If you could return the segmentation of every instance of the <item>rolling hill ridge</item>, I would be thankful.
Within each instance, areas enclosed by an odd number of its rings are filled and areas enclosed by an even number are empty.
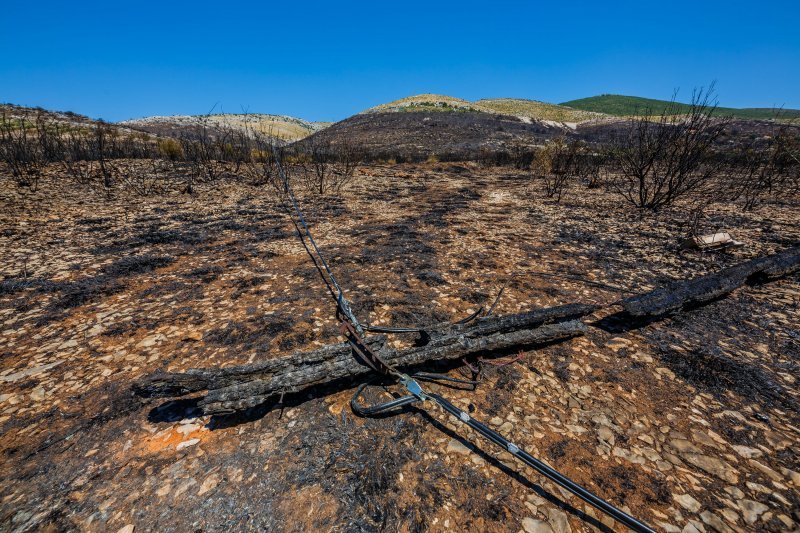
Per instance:
[[[590,112],[601,113],[614,116],[628,116],[635,115],[649,109],[655,114],[659,114],[670,105],[671,101],[631,96],[605,94],[564,102],[559,105]],[[736,118],[754,120],[787,119],[800,118],[800,110],[792,109],[768,108],[743,108],[717,107],[716,114],[720,116],[728,115]],[[684,112],[690,108],[690,104],[675,102],[677,112]]]

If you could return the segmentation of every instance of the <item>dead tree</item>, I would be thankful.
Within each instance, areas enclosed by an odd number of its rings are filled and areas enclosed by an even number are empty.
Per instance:
[[[330,188],[333,175],[332,169],[333,151],[330,141],[320,138],[316,135],[312,135],[303,142],[302,149],[299,159],[305,173],[308,188],[320,194],[324,194]]]
[[[535,176],[542,180],[545,194],[547,198],[555,198],[556,202],[560,202],[569,183],[578,174],[578,157],[583,147],[576,141],[569,141],[562,136],[550,141],[536,153],[531,164],[531,168]]]
[[[0,121],[0,158],[9,169],[14,179],[19,186],[33,189],[37,188],[41,172],[45,162],[40,146],[36,138],[36,129],[35,124],[31,122],[26,114],[19,118],[12,117],[4,109]]]
[[[108,191],[114,186],[117,169],[109,160],[113,152],[114,132],[111,127],[101,120],[93,129],[94,137],[94,143],[93,148],[94,154],[94,158],[98,163],[99,173],[102,180],[103,187]]]
[[[364,158],[364,153],[357,145],[348,139],[338,142],[332,149],[333,155],[333,176],[330,182],[330,188],[338,192],[350,182],[353,178],[356,170],[361,164]]]
[[[691,193],[698,192],[719,172],[720,167],[711,157],[713,144],[723,133],[729,119],[714,117],[716,104],[713,100],[713,86],[707,90],[700,89],[693,93],[692,102],[684,112],[674,97],[660,114],[654,114],[652,109],[646,109],[637,117],[630,119],[626,133],[618,137],[614,142],[613,153],[619,176],[611,182],[613,189],[639,209],[658,210]]]
[[[784,125],[779,127],[775,126],[773,134],[766,139],[756,138],[743,145],[738,145],[728,160],[729,164],[725,182],[731,201],[740,202],[745,212],[753,209],[770,197],[776,198],[793,194],[797,191],[796,177],[800,168],[797,152],[797,148],[800,143],[796,130]]]

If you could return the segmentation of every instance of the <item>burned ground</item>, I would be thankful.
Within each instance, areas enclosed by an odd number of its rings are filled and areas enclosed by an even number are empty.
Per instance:
[[[602,118],[574,124],[566,124],[481,112],[429,112],[420,111],[358,114],[336,123],[294,144],[296,148],[303,148],[312,143],[350,144],[358,146],[367,159],[403,162],[424,161],[430,157],[445,161],[459,161],[486,158],[497,160],[522,157],[517,152],[521,150],[530,152],[532,146],[540,146],[553,139],[562,136],[587,143],[598,148],[628,134],[632,122],[619,118]],[[715,143],[719,148],[727,149],[744,144],[749,146],[755,139],[767,139],[775,134],[775,122],[763,120],[731,120]],[[797,134],[800,126],[785,123],[784,127]],[[457,174],[461,172],[462,165],[452,167],[451,172]],[[532,151],[526,160],[528,165],[532,157]]]
[[[542,144],[547,140],[564,133],[564,128],[550,125],[540,121],[524,121],[517,117],[477,112],[414,112],[410,113],[377,113],[359,114],[337,123],[313,135],[313,139],[335,144],[345,141],[355,143],[372,159],[393,159],[411,161],[424,160],[430,156],[451,160],[467,159],[472,157],[482,149],[493,150],[518,145],[526,146]],[[304,140],[296,143],[301,146],[311,140]]]
[[[148,199],[111,198],[45,179],[37,193],[4,184],[0,192],[0,384],[0,481],[3,485],[0,529],[114,530],[133,523],[137,530],[515,530],[540,527],[561,531],[618,527],[437,411],[408,410],[399,416],[364,420],[353,415],[348,404],[355,382],[311,390],[225,417],[199,417],[191,399],[168,403],[134,399],[129,385],[153,371],[247,363],[340,340],[331,302],[284,213],[268,192],[232,182],[198,186],[197,196],[170,194]],[[796,277],[738,290],[729,297],[673,317],[613,332],[592,326],[587,336],[529,352],[507,366],[486,366],[485,382],[474,392],[439,388],[443,395],[555,467],[660,530],[793,529],[800,521],[797,394],[800,286]],[[611,304],[630,291],[648,290],[673,280],[710,272],[800,242],[799,203],[771,204],[751,214],[723,204],[710,211],[706,230],[729,229],[745,246],[729,253],[681,252],[682,207],[643,217],[600,189],[573,189],[560,204],[547,202],[524,173],[465,164],[367,166],[342,196],[301,198],[315,236],[363,319],[377,325],[428,324],[465,317],[506,287],[496,310],[498,315],[571,302]],[[392,345],[408,345],[414,338],[397,337]],[[616,307],[597,313],[598,323]]]

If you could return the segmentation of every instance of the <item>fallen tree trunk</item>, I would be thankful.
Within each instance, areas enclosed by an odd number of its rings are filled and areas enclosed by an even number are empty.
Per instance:
[[[324,347],[314,351],[271,359],[254,364],[217,369],[193,369],[183,373],[156,372],[135,384],[133,388],[137,395],[151,397],[175,397],[207,390],[206,396],[200,400],[199,406],[205,414],[219,414],[247,408],[260,404],[276,394],[297,392],[306,388],[368,373],[372,370],[355,358],[349,344],[343,343]],[[469,324],[445,325],[431,329],[429,342],[425,345],[397,351],[387,347],[384,336],[369,337],[364,341],[389,364],[400,368],[418,365],[426,362],[459,358],[480,353],[544,344],[583,335],[587,327],[576,319],[591,313],[598,308],[592,305],[572,304],[508,316],[480,318]]]
[[[722,270],[720,272],[699,277],[691,280],[674,282],[664,287],[650,292],[625,299],[620,303],[628,315],[638,318],[656,317],[709,302],[727,294],[747,283],[757,283],[781,278],[800,270],[800,246],[796,246],[781,253],[766,257],[754,259]]]

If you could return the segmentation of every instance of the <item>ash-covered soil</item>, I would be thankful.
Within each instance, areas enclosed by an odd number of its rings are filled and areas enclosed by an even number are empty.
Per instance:
[[[579,531],[620,527],[433,408],[377,419],[355,418],[348,405],[356,383],[313,390],[227,417],[197,417],[191,401],[143,401],[130,394],[131,383],[152,371],[239,364],[341,341],[332,305],[289,220],[268,191],[230,182],[200,187],[195,197],[176,193],[153,198],[109,197],[46,179],[38,192],[20,191],[4,181],[0,190],[0,480],[0,529],[171,531],[228,530]],[[520,361],[504,366],[485,365],[485,380],[475,392],[430,386],[567,475],[661,531],[794,530],[800,523],[799,411],[800,283],[796,277],[740,290],[725,299],[669,319],[612,331],[593,326],[585,337],[524,353]],[[461,318],[488,302],[506,285],[497,314],[573,302],[611,304],[629,291],[641,291],[779,250],[800,240],[800,205],[796,200],[744,214],[733,206],[716,207],[703,223],[706,230],[726,229],[746,246],[727,253],[684,252],[678,245],[688,219],[681,207],[645,218],[606,192],[576,187],[558,204],[549,202],[523,172],[458,165],[363,167],[354,186],[340,196],[302,198],[308,221],[360,317],[374,324],[417,325]],[[610,306],[591,318],[598,325],[618,308]]]

